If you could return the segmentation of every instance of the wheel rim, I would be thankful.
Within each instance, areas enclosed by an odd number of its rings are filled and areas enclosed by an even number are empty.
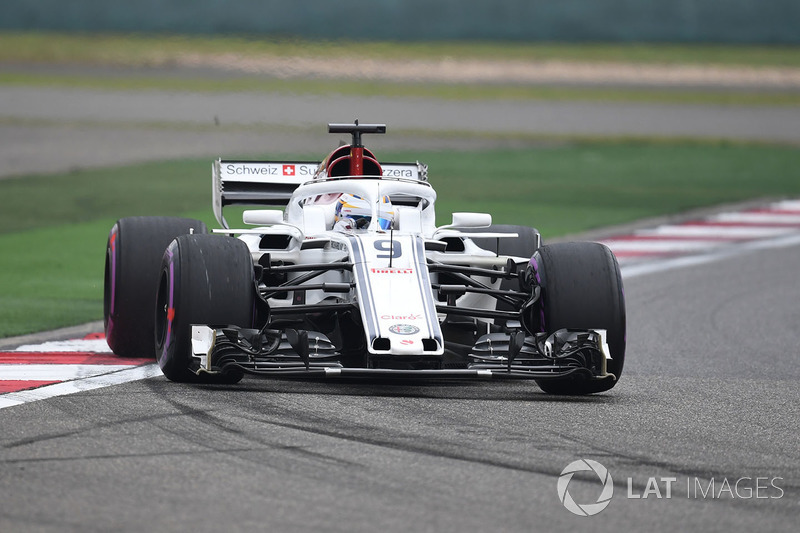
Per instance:
[[[113,290],[112,283],[112,278],[111,267],[112,263],[111,250],[109,247],[106,254],[106,259],[104,275],[104,324],[107,329],[111,318],[111,311],[112,313],[111,303]]]
[[[155,338],[157,349],[157,355],[160,360],[166,342],[167,332],[169,331],[168,308],[168,285],[169,281],[166,269],[161,274],[157,295],[155,323]]]

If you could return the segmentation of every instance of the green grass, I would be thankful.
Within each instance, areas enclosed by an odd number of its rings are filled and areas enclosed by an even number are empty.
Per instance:
[[[50,329],[102,319],[102,303],[105,236],[113,223],[110,219],[41,228],[25,232],[0,235],[0,270],[3,274],[0,290],[0,337]]]
[[[547,238],[704,206],[770,196],[800,196],[800,152],[797,148],[719,143],[585,142],[524,149],[463,152],[379,153],[383,160],[421,160],[430,165],[430,180],[439,194],[437,209],[439,224],[448,223],[451,211],[492,212],[495,222],[537,226]],[[180,215],[200,218],[214,228],[210,204],[210,160],[186,160],[136,165],[119,168],[78,171],[61,175],[33,176],[0,180],[0,196],[5,202],[0,219],[0,337],[102,319],[102,286],[105,243],[109,229],[116,218],[132,215]]]
[[[800,150],[789,148],[719,144],[600,144],[591,143],[545,149],[496,151],[488,153],[472,153],[455,158],[448,154],[426,156],[440,199],[437,205],[440,219],[453,210],[492,212],[497,222],[538,226],[545,238],[656,216],[677,213],[695,208],[768,196],[800,195]]]
[[[398,83],[363,80],[326,80],[324,84],[312,79],[278,79],[236,75],[204,78],[138,75],[134,78],[85,74],[75,75],[54,73],[0,72],[0,85],[36,86],[117,90],[155,90],[205,92],[273,92],[289,94],[324,95],[335,94],[370,97],[379,94],[384,97],[429,98],[463,101],[474,100],[534,100],[569,101],[647,102],[683,104],[749,105],[794,106],[800,105],[800,92],[778,91],[660,88],[635,88],[587,86],[583,87],[565,87],[538,85],[415,83]]]
[[[0,215],[0,233],[15,233],[19,231],[137,215],[158,215],[210,209],[211,195],[211,160],[191,160],[150,163],[118,168],[87,170],[58,175],[29,176],[21,178],[0,180],[0,193],[10,208]]]
[[[293,39],[252,38],[228,36],[201,36],[138,34],[85,34],[46,32],[0,32],[0,62],[69,63],[146,66],[169,65],[176,57],[188,54],[231,54],[247,58],[268,56],[285,57],[319,57],[323,58],[356,57],[399,60],[452,58],[493,60],[499,57],[515,60],[647,63],[798,67],[800,60],[797,46],[757,45],[667,44],[614,44],[586,43],[580,44],[469,42],[418,42],[308,41]]]

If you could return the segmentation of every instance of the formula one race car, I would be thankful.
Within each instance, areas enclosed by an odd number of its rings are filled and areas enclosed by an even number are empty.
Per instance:
[[[435,194],[422,163],[381,163],[362,143],[362,135],[385,133],[385,125],[353,124],[329,124],[329,133],[350,134],[351,144],[338,147],[320,163],[217,160],[213,165],[213,210],[222,228],[209,233],[201,221],[168,217],[121,218],[112,228],[107,244],[104,309],[106,338],[113,352],[122,356],[155,356],[166,377],[175,382],[236,383],[246,374],[285,378],[388,377],[423,379],[533,379],[546,393],[584,394],[611,390],[622,373],[626,342],[624,297],[618,264],[608,248],[599,243],[577,242],[542,245],[539,233],[531,227],[494,225],[490,214],[453,212],[451,224],[435,227]],[[232,205],[262,206],[242,213],[245,229],[230,229],[222,209]],[[262,207],[285,206],[285,210]]]

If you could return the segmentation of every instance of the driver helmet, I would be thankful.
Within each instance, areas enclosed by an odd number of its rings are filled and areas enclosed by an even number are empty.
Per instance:
[[[336,203],[335,212],[335,220],[340,228],[343,226],[347,229],[366,229],[372,221],[372,207],[369,201],[360,196],[344,193],[339,198]],[[378,200],[377,212],[378,214],[378,227],[383,230],[392,228],[394,217],[394,210],[388,195],[383,195]]]

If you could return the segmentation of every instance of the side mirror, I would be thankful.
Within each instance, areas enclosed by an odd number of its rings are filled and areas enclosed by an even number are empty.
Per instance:
[[[268,225],[281,224],[285,221],[283,219],[284,213],[280,210],[245,210],[243,213],[243,223],[250,225],[262,225],[260,226]]]
[[[459,212],[452,214],[452,223],[449,227],[470,228],[490,227],[492,223],[492,218],[491,214],[485,213]]]

